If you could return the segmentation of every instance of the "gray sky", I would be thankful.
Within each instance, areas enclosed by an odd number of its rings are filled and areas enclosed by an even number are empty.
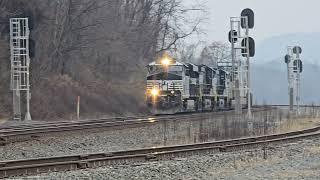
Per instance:
[[[229,16],[239,16],[242,9],[247,8],[252,8],[255,12],[255,27],[252,31],[252,35],[256,40],[258,44],[263,39],[284,34],[288,34],[302,32],[320,32],[320,24],[317,20],[320,15],[320,0],[203,0],[207,2],[204,4],[207,8],[209,12],[209,19],[207,23],[204,27],[207,33],[205,39],[208,41],[226,41],[227,35],[230,27]],[[185,0],[187,2],[192,3],[196,0]]]

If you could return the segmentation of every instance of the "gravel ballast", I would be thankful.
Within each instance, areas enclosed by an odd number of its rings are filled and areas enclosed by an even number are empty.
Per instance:
[[[263,158],[263,151],[259,149],[236,152],[216,154],[204,156],[195,156],[187,158],[174,159],[170,161],[156,162],[124,166],[99,168],[59,173],[44,174],[40,176],[33,176],[24,179],[148,179],[152,180],[157,179],[168,179],[233,179],[237,180],[241,179],[245,180],[250,179],[320,179],[320,138],[312,140],[306,140],[295,143],[272,147],[267,147],[267,159]]]
[[[149,147],[166,146],[184,144],[188,144],[226,139],[238,138],[253,135],[261,135],[263,132],[264,113],[256,115],[254,127],[255,134],[248,134],[246,121],[238,123],[237,119],[233,119],[228,115],[219,117],[214,116],[197,120],[192,120],[166,121],[135,127],[126,127],[113,129],[87,130],[64,133],[59,133],[54,135],[48,134],[34,140],[24,142],[12,143],[5,146],[0,146],[0,161],[45,157],[60,156],[76,154],[85,154],[103,152],[118,151],[132,149]],[[279,121],[276,121],[277,118],[270,115],[268,121],[273,123],[268,123],[267,134],[277,133],[313,127],[320,119],[291,119],[287,120],[282,116]]]

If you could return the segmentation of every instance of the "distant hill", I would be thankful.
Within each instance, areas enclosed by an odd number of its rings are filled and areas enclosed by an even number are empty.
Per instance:
[[[267,39],[257,44],[256,53],[254,60],[255,63],[261,64],[272,61],[277,60],[282,60],[287,51],[287,45],[300,45],[303,50],[302,56],[302,60],[309,62],[309,63],[320,64],[319,44],[320,40],[320,33],[297,33],[295,34],[291,34],[278,36]]]
[[[253,59],[252,75],[253,91],[257,102],[261,103],[265,102],[269,104],[288,104],[288,91],[287,78],[286,65],[283,58],[286,53],[286,47],[289,45],[299,45],[304,49],[301,58],[304,63],[304,71],[302,75],[302,86],[301,94],[303,103],[308,104],[315,103],[320,104],[320,84],[318,80],[320,77],[320,58],[319,49],[320,33],[299,33],[293,34],[279,36],[267,39],[257,45],[255,58]]]
[[[288,104],[288,92],[287,73],[285,63],[282,61],[276,60],[268,62],[265,63],[253,64],[252,71],[252,76],[253,92],[256,100],[260,105],[264,102],[271,104]],[[302,74],[301,88],[301,92],[302,102],[305,104],[311,104],[313,103],[320,104],[320,84],[318,79],[320,78],[320,65],[313,64],[309,62],[304,62],[304,71]]]

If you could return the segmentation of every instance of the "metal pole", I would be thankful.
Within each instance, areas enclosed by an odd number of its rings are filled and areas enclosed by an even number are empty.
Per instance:
[[[233,29],[233,25],[232,18],[230,18],[231,35],[231,48],[232,64],[232,69],[231,73],[232,81],[232,97],[235,97],[235,59],[234,44]]]
[[[288,46],[287,51],[290,58],[289,62],[287,64],[288,81],[288,87],[289,103],[289,107],[290,111],[293,111],[294,107],[293,108],[294,102],[294,94],[293,81],[293,77],[292,66],[289,65],[293,62],[293,55],[292,48]]]
[[[77,99],[77,120],[80,120],[80,96],[78,96]]]
[[[11,61],[11,89],[13,92],[13,115],[14,115],[13,119],[21,121],[22,120],[21,115],[21,93],[26,93],[26,107],[25,120],[31,120],[30,109],[30,100],[31,96],[30,91],[30,76],[29,72],[30,68],[29,45],[29,39],[30,33],[28,23],[28,18],[10,18],[10,39]]]
[[[267,159],[267,146],[266,142],[267,140],[266,136],[267,132],[267,125],[268,117],[268,113],[266,112],[264,120],[264,130],[263,130],[265,138],[264,140],[263,155],[264,159]]]
[[[288,89],[289,103],[290,111],[293,111],[293,102],[294,104],[293,99],[293,94],[294,92],[292,87],[292,83],[291,72],[289,63],[287,63],[288,83]]]
[[[251,81],[250,74],[250,54],[249,49],[250,51],[249,44],[249,30],[248,17],[245,17],[246,25],[246,33],[247,43],[246,41],[247,48],[246,46],[247,50],[247,78],[248,98],[248,110],[247,115],[250,119],[252,117],[251,110],[251,88],[250,79]]]
[[[239,78],[235,76],[236,68],[235,70],[236,62],[236,52],[234,38],[235,38],[233,33],[234,29],[234,18],[230,18],[231,32],[231,42],[232,64],[232,79],[233,77],[232,90],[233,98],[235,101],[235,113],[237,114],[241,114],[242,112],[240,94],[240,85]],[[237,32],[238,33],[240,33],[239,29]],[[239,71],[239,64],[238,66],[237,65]],[[239,72],[238,75],[239,77]],[[241,23],[241,20],[240,21]]]
[[[296,80],[297,78],[296,87],[297,85],[296,89],[297,87],[296,91],[297,91],[296,95],[297,109],[297,113],[300,114],[300,64],[298,62],[299,58],[300,60],[299,55],[299,53],[296,54],[297,64],[297,76]]]
[[[27,55],[26,60],[26,70],[27,68],[26,75],[26,93],[26,111],[25,120],[29,121],[31,120],[30,107],[30,101],[31,97],[30,90],[30,73],[29,69],[30,65],[30,61],[29,46],[29,39],[26,42]],[[26,20],[26,36],[29,38],[30,34],[29,28],[28,25],[29,23],[27,18]]]
[[[234,43],[234,37],[233,30],[234,32],[233,25],[233,18],[230,18],[230,22],[231,36],[231,49],[232,65],[231,75],[232,79],[232,96],[235,101],[235,111],[237,114],[241,112],[240,111],[238,105],[238,101],[237,96],[238,98],[237,87],[235,72],[235,62],[236,60]]]
[[[287,71],[288,85],[289,98],[290,100],[290,74],[289,63],[287,63]]]

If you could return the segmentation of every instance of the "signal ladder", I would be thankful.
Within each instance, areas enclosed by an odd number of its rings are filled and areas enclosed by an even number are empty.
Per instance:
[[[30,93],[29,70],[30,65],[29,48],[29,35],[30,33],[28,25],[28,18],[10,18],[10,39],[11,61],[11,89],[13,92],[13,119],[16,120],[21,121],[21,95],[25,93],[26,95],[26,109],[25,120],[31,120],[29,103],[30,99]]]

